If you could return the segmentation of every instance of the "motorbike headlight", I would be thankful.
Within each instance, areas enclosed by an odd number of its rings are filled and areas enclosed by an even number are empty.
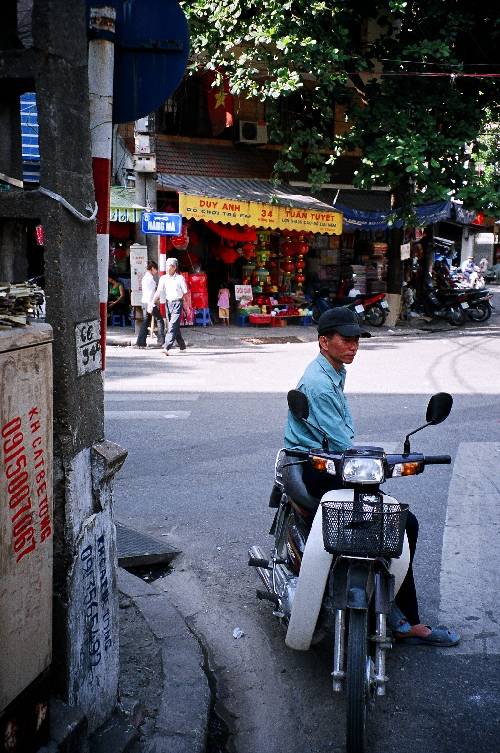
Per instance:
[[[384,473],[382,460],[380,458],[358,457],[347,458],[344,462],[342,474],[344,482],[357,483],[378,484],[384,482]]]

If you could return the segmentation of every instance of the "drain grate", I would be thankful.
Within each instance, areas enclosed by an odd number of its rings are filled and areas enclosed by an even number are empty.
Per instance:
[[[134,568],[145,568],[156,565],[167,565],[179,554],[179,550],[175,549],[167,543],[159,541],[151,536],[147,535],[125,526],[120,523],[116,523],[118,563],[122,567],[127,569]]]
[[[269,336],[261,338],[257,337],[241,338],[241,342],[253,344],[265,344],[269,343],[276,344],[301,343],[304,341],[302,339],[296,336],[280,337]]]

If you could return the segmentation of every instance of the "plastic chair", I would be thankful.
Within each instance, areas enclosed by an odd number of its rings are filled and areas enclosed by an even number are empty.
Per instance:
[[[200,309],[195,309],[195,324],[203,326],[213,326],[213,323],[211,319],[210,312],[209,308],[204,308]]]
[[[128,320],[127,316],[124,314],[121,314],[115,313],[111,315],[111,320],[110,322],[111,326],[117,326],[126,327],[128,322],[127,320]]]

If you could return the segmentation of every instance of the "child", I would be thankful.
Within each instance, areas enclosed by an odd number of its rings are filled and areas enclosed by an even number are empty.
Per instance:
[[[226,326],[229,326],[229,318],[230,296],[230,292],[227,287],[221,286],[218,293],[218,299],[217,304],[219,308],[219,317]]]

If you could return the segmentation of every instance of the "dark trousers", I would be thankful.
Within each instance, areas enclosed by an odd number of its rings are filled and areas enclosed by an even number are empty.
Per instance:
[[[164,322],[158,307],[154,305],[152,313],[148,313],[147,306],[143,305],[142,307],[143,313],[143,317],[136,344],[140,346],[146,346],[148,328],[150,325],[152,317],[153,317],[157,325],[157,340],[158,344],[163,345],[165,338],[165,331]]]
[[[410,564],[404,580],[395,598],[395,603],[403,613],[411,625],[420,624],[417,598],[412,565],[417,544],[419,525],[414,513],[408,512],[406,528],[410,552]],[[304,465],[303,478],[306,487],[310,495],[320,500],[326,492],[338,487],[334,479],[323,472],[317,471],[308,463]]]
[[[186,346],[180,330],[180,320],[183,307],[182,300],[167,302],[168,322],[168,330],[164,346],[167,351],[171,349],[175,341],[176,341],[180,349],[185,350]]]

